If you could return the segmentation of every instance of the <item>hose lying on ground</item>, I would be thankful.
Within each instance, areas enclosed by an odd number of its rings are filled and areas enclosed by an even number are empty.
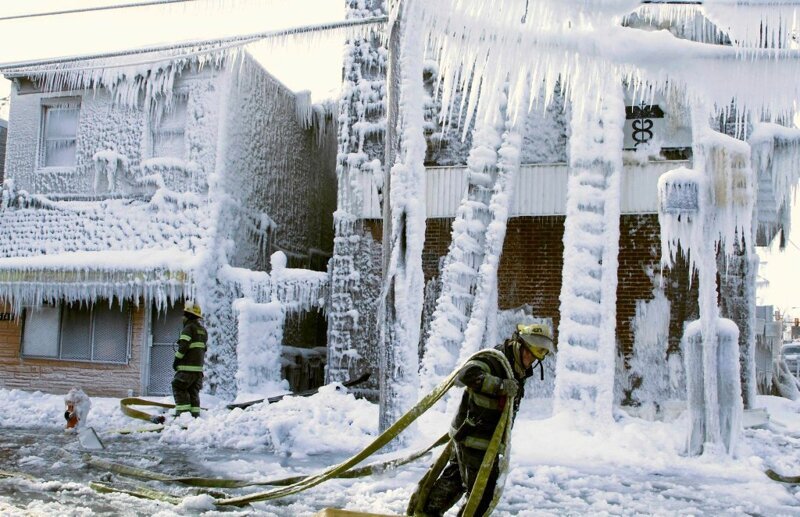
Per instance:
[[[296,476],[280,478],[264,481],[254,481],[219,478],[189,477],[176,477],[149,470],[109,461],[89,454],[83,454],[83,460],[86,465],[96,468],[135,478],[168,483],[180,483],[188,486],[208,488],[241,488],[251,486],[287,486],[298,482],[309,476]],[[341,473],[338,478],[355,478],[368,476],[374,473],[388,471],[412,462],[427,454],[434,448],[446,444],[450,437],[446,434],[426,448],[415,452],[405,457],[375,463]]]
[[[466,363],[483,355],[493,355],[505,367],[508,378],[513,378],[513,372],[505,356],[492,348],[475,352],[436,387],[365,448],[345,461],[316,474],[304,477],[288,485],[253,494],[215,500],[216,505],[244,506],[254,502],[271,500],[293,495],[311,488],[329,479],[340,477],[356,465],[382,448],[397,436],[419,417],[433,406],[455,383],[457,376]],[[482,497],[494,461],[502,454],[499,467],[499,477],[504,477],[508,464],[508,455],[503,453],[510,436],[511,404],[506,404],[483,460],[476,480],[465,508],[464,517],[473,517],[478,504]],[[151,415],[131,408],[130,405],[147,405],[170,408],[175,406],[134,398],[128,398],[121,401],[122,410],[126,415],[151,422]],[[498,482],[492,502],[486,514],[491,512],[501,494],[502,486]],[[427,482],[432,483],[437,476],[427,475]],[[103,485],[103,490],[114,490],[111,486]],[[418,504],[424,505],[424,499],[418,499]],[[415,514],[419,512],[419,508],[411,509]],[[140,497],[156,498],[141,494]]]

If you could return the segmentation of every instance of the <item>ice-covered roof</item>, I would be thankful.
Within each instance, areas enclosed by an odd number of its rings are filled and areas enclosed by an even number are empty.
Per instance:
[[[43,255],[54,255],[79,251],[114,251],[151,249],[156,250],[171,249],[183,252],[194,252],[203,246],[208,224],[203,215],[200,203],[187,203],[180,207],[175,203],[121,199],[93,202],[73,201],[46,202],[15,208],[10,207],[0,211],[0,261],[12,257],[33,257]]]
[[[83,201],[52,201],[36,198],[0,210],[0,297],[10,301],[16,306],[64,296],[73,301],[115,297],[137,299],[141,297],[160,300],[179,297],[190,288],[194,270],[208,246],[210,221],[204,212],[207,208],[205,203],[185,198],[168,200],[158,196],[149,201],[122,199],[89,202]]]

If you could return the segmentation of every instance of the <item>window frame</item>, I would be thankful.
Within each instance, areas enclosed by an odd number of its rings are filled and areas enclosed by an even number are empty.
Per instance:
[[[129,365],[132,358],[132,341],[133,325],[131,304],[127,301],[120,302],[126,327],[124,359],[120,361],[100,360],[94,358],[96,351],[95,345],[97,338],[95,332],[97,315],[96,317],[95,307],[103,303],[107,303],[107,300],[98,300],[90,305],[89,325],[90,343],[90,359],[81,359],[64,357],[64,349],[62,345],[63,338],[64,316],[65,303],[61,302],[44,304],[58,309],[58,321],[56,355],[38,355],[26,353],[25,348],[25,327],[28,322],[28,315],[29,311],[36,308],[35,306],[23,306],[22,324],[20,344],[20,357],[26,359],[39,359],[63,362],[71,362],[95,364]]]
[[[184,87],[173,89],[170,107],[171,111],[160,105],[158,111],[152,110],[150,114],[148,133],[150,147],[149,152],[150,158],[169,158],[183,160],[187,159],[186,146],[186,133],[189,117],[189,89]],[[180,135],[181,139],[181,149],[180,156],[176,156],[164,153],[157,153],[157,144],[162,134]],[[183,123],[178,132],[175,128],[169,126],[165,127],[162,126],[165,118],[169,119],[169,117],[174,111],[176,103],[183,103]]]
[[[54,97],[41,99],[40,110],[39,147],[37,154],[37,169],[75,169],[77,166],[77,152],[78,134],[80,125],[81,117],[82,100],[80,96],[72,96],[68,97]],[[73,138],[48,138],[47,135],[49,113],[51,113],[55,110],[77,110],[77,117],[75,125],[75,133]],[[73,164],[69,165],[47,165],[47,143],[50,141],[70,141],[74,142],[75,153]]]

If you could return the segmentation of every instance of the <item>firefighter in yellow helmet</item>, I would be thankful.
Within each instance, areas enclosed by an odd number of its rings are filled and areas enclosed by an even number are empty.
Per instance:
[[[527,378],[533,375],[533,367],[541,362],[548,354],[555,353],[556,349],[549,327],[543,324],[519,324],[510,338],[494,348],[505,355],[514,372],[513,378],[507,378],[505,369],[498,358],[486,355],[470,360],[458,374],[457,383],[466,387],[457,413],[451,424],[450,434],[455,443],[454,451],[447,465],[433,484],[425,502],[418,500],[419,494],[415,492],[409,504],[408,514],[440,517],[466,493],[468,500],[486,450],[506,404],[513,403],[512,425],[524,393],[524,385]],[[491,503],[499,475],[498,463],[496,458],[483,494],[475,513],[476,517],[484,515]]]
[[[207,342],[207,332],[202,323],[202,314],[200,306],[192,301],[186,301],[183,313],[183,328],[179,337],[173,363],[173,369],[175,373],[172,383],[172,388],[175,404],[176,417],[185,412],[190,412],[193,417],[199,416],[200,410],[200,392],[202,388],[204,358]]]

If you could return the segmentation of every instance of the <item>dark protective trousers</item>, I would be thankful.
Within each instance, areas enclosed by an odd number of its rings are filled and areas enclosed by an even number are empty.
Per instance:
[[[203,372],[197,372],[177,371],[172,382],[172,388],[175,404],[175,410],[176,416],[188,411],[194,416],[198,416],[200,412],[200,393],[203,383]]]
[[[424,510],[425,514],[431,517],[440,517],[450,508],[466,493],[468,498],[471,490],[475,483],[485,451],[463,447],[461,444],[457,443],[447,465],[431,488]],[[499,474],[498,464],[496,460],[493,465],[482,497],[475,513],[476,516],[483,516],[492,501]],[[465,504],[459,512],[460,517],[463,513]]]

